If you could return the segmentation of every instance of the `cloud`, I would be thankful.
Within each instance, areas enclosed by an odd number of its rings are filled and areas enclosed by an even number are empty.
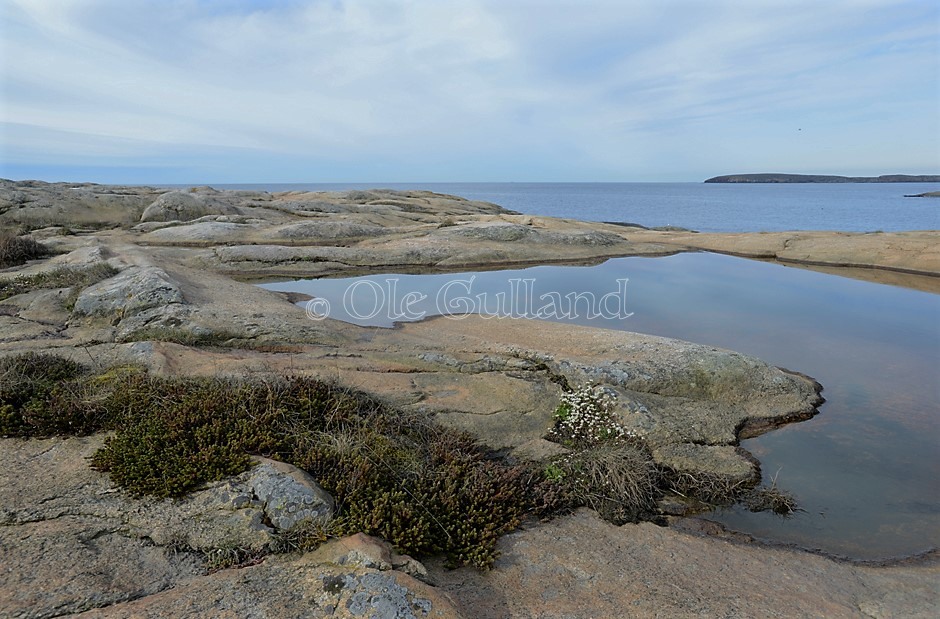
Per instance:
[[[886,166],[893,160],[923,168],[937,167],[938,9],[922,2],[709,2],[386,2],[173,0],[169,2],[25,0],[0,4],[3,45],[2,83],[3,159],[22,168],[32,162],[126,164],[130,161],[171,163],[172,157],[192,162],[190,180],[332,180],[328,178],[284,177],[314,165],[350,179],[383,172],[388,180],[464,180],[638,180],[699,175],[718,165],[731,172],[754,160],[752,148],[777,153],[777,169],[793,169],[824,144],[833,165]],[[859,153],[857,133],[895,134],[895,145]],[[197,178],[223,168],[231,178]],[[803,144],[791,143],[796,130],[805,131]]]

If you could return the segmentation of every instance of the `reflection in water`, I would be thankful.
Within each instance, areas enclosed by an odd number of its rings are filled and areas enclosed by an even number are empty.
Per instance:
[[[617,279],[628,278],[625,310],[633,315],[586,319],[583,314],[570,322],[660,335],[733,349],[812,376],[824,386],[826,401],[817,417],[741,443],[761,460],[765,481],[776,474],[778,486],[795,494],[805,511],[787,519],[735,509],[712,515],[731,528],[759,537],[862,559],[879,559],[917,553],[940,545],[940,299],[938,295],[713,254],[682,254],[665,258],[621,258],[593,267],[536,267],[523,270],[469,274],[377,276],[366,278],[384,285],[387,278],[395,277],[399,295],[413,291],[427,296],[411,308],[434,316],[437,291],[450,280],[473,278],[472,293],[511,294],[508,279],[535,279],[536,291],[592,293],[598,297],[617,290]],[[336,279],[268,284],[271,289],[303,292],[330,300],[332,317],[349,320],[342,310],[343,298],[353,281]],[[385,313],[359,324],[392,325]]]

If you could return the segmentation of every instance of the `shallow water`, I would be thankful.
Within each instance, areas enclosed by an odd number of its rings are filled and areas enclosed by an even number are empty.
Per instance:
[[[330,316],[364,324],[390,326],[387,304],[377,316],[358,320],[343,311],[344,294],[360,317],[372,313],[381,296],[390,297],[392,279],[399,310],[405,293],[415,291],[429,296],[409,309],[416,314],[426,310],[428,316],[441,313],[434,302],[445,282],[474,279],[449,290],[489,312],[526,309],[525,286],[533,288],[532,300],[547,292],[591,292],[597,297],[614,292],[630,316],[585,318],[587,306],[581,304],[575,323],[661,335],[733,349],[815,377],[824,387],[825,403],[816,417],[741,443],[761,460],[766,482],[775,475],[778,486],[795,494],[804,511],[788,519],[734,509],[711,515],[731,528],[768,540],[795,544],[853,558],[875,560],[915,554],[940,545],[940,295],[842,278],[805,270],[700,252],[661,258],[620,258],[592,267],[544,266],[521,270],[440,275],[391,275],[264,284],[265,288],[304,292],[330,301]],[[621,295],[616,280],[629,279]]]

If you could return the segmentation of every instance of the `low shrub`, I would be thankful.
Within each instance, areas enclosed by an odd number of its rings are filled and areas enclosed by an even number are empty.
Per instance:
[[[76,386],[76,379],[86,373],[87,368],[80,364],[56,355],[36,353],[26,353],[0,358],[0,436],[48,436],[59,434],[64,424],[72,428],[71,422],[76,421],[74,407],[68,406],[59,417],[54,410]],[[75,423],[73,431],[65,430],[70,433],[83,434],[96,431],[83,423]]]
[[[202,557],[203,562],[207,569],[207,573],[211,574],[225,569],[246,567],[260,563],[263,559],[264,553],[260,551],[236,546],[229,546],[197,551]]]
[[[303,521],[296,524],[288,531],[277,531],[271,551],[277,553],[306,552],[317,548],[329,539],[341,536],[343,528],[341,519],[334,519],[328,522],[316,519]]]
[[[386,539],[398,547],[420,555],[445,552],[453,564],[470,564],[488,568],[495,557],[493,547],[501,534],[517,526],[535,503],[528,494],[533,476],[525,467],[514,467],[488,459],[469,436],[443,428],[415,415],[406,415],[407,424],[380,414],[358,420],[334,418],[336,436],[328,432],[301,450],[297,464],[309,471],[335,497],[344,517],[344,533],[360,531]]]
[[[364,395],[303,376],[274,380],[243,379],[155,378],[136,368],[117,368],[95,374],[78,365],[46,355],[6,361],[17,373],[14,385],[28,385],[4,401],[4,418],[17,436],[84,433],[102,429],[114,432],[92,459],[92,466],[109,473],[114,482],[136,496],[177,497],[201,485],[248,469],[251,453],[282,459],[307,470],[336,499],[338,515],[330,530],[338,534],[364,532],[385,538],[406,554],[445,553],[454,565],[469,564],[485,569],[493,564],[496,539],[529,516],[543,516],[569,504],[562,487],[533,468],[492,459],[468,435],[442,427],[426,414],[393,410]],[[312,531],[274,544],[282,548],[307,547],[322,537],[324,532]],[[51,385],[50,376],[59,376],[64,382]],[[225,556],[223,562],[244,558]]]
[[[262,389],[242,381],[227,379],[162,379],[140,374],[123,377],[113,408],[117,430],[92,458],[93,467],[109,472],[113,481],[135,495],[166,497],[180,496],[204,483],[219,480],[246,470],[250,464],[250,453],[270,455],[278,451],[279,441],[270,431],[272,410]]]

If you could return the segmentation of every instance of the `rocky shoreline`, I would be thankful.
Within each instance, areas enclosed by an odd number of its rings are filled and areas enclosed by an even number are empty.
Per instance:
[[[161,376],[301,373],[350,385],[398,408],[429,413],[449,427],[471,432],[490,448],[519,460],[538,460],[557,452],[558,445],[545,440],[564,385],[603,384],[615,396],[617,420],[647,444],[658,466],[739,483],[759,477],[759,464],[737,447],[739,439],[812,415],[821,400],[816,382],[731,351],[642,335],[519,320],[434,320],[378,331],[329,320],[312,321],[287,298],[244,282],[248,277],[312,277],[407,270],[437,272],[527,264],[600,262],[609,257],[705,250],[835,269],[874,279],[889,272],[897,284],[927,289],[940,280],[940,232],[853,234],[827,232],[721,235],[652,230],[523,215],[489,204],[420,191],[361,191],[321,193],[188,190],[1,181],[0,226],[27,232],[57,255],[0,270],[0,281],[53,281],[49,273],[82,272],[105,264],[117,274],[87,286],[43,284],[0,300],[0,356],[27,351],[52,352],[101,367],[117,363],[139,363]],[[39,440],[0,439],[3,466],[0,542],[13,567],[0,578],[0,615],[46,618],[85,611],[96,616],[177,616],[185,609],[207,615],[327,616],[602,616],[628,606],[636,616],[730,614],[793,616],[821,611],[833,616],[928,616],[937,602],[935,558],[914,566],[868,568],[799,553],[739,546],[649,524],[614,527],[587,511],[522,529],[499,542],[503,557],[493,573],[429,570],[394,555],[381,541],[352,540],[340,550],[277,556],[238,569],[206,570],[186,548],[219,546],[194,538],[189,522],[222,515],[238,523],[231,535],[268,535],[277,528],[252,501],[236,507],[230,493],[202,501],[198,518],[189,513],[158,527],[140,514],[173,512],[125,496],[83,463],[98,437]],[[743,593],[761,563],[788,583],[774,590],[781,602]],[[682,572],[718,569],[728,578],[681,577]],[[618,560],[603,554],[606,546],[624,554]],[[63,556],[75,557],[64,571]]]

